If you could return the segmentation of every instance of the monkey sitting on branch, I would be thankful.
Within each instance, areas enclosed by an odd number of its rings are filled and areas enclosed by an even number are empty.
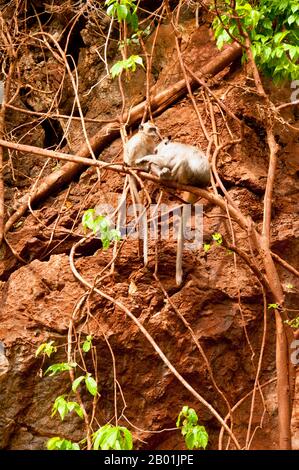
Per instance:
[[[157,142],[161,139],[158,127],[149,121],[143,124],[140,124],[138,132],[130,138],[124,147],[124,163],[132,167],[136,166],[136,161],[142,157],[154,153]],[[130,174],[126,179],[125,187],[129,181],[129,187],[134,208],[137,203],[141,208],[141,200],[138,191],[136,179]],[[146,216],[141,218],[140,224],[142,228],[143,240],[143,254],[144,264],[146,267],[148,260],[148,240]],[[137,221],[137,214],[135,211],[135,218]],[[125,191],[124,196],[125,198]]]
[[[155,153],[136,160],[136,165],[142,166],[145,171],[150,171],[162,180],[170,180],[181,184],[190,185],[198,187],[207,187],[210,183],[210,165],[207,157],[204,152],[193,146],[177,142],[171,142],[168,138],[163,140],[155,149]],[[177,246],[176,271],[176,282],[178,286],[181,285],[183,276],[182,265],[182,259],[184,243],[184,235],[187,219],[186,205],[183,209],[180,219]],[[190,193],[185,194],[188,203],[194,203],[197,197]]]

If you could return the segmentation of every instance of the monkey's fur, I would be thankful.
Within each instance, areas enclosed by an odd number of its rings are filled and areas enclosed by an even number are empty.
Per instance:
[[[153,124],[149,122],[140,125],[139,130],[136,134],[132,136],[126,144],[124,150],[124,161],[127,165],[132,166],[136,166],[136,161],[142,157],[155,153],[154,152],[157,144],[159,132],[157,127]]]
[[[171,142],[170,139],[164,139],[155,149],[155,154],[146,156],[137,160],[135,164],[144,166],[146,171],[150,171],[161,179],[176,181],[177,183],[201,187],[207,187],[210,183],[210,165],[207,157],[204,152],[193,146],[177,142]],[[178,286],[182,283],[183,274],[182,267],[182,259],[184,243],[184,234],[187,220],[185,206],[183,206],[183,210],[180,219],[177,246],[176,271],[176,282]],[[187,193],[187,202],[194,203],[196,199],[191,193]]]
[[[148,164],[148,165],[153,173],[160,178],[175,181],[181,184],[187,184],[199,187],[205,187],[209,185],[210,181],[210,165],[206,156],[203,152],[194,146],[189,145],[177,142],[171,142],[169,138],[163,140],[154,148],[155,155],[148,155],[135,161],[137,165],[141,165]]]
[[[128,165],[133,167],[136,166],[136,161],[142,157],[151,153],[153,153],[157,144],[159,136],[159,130],[152,122],[147,122],[143,124],[140,124],[138,132],[129,139],[124,148],[124,162]],[[143,252],[144,264],[146,267],[148,260],[148,243],[147,224],[144,218],[141,218],[140,223],[142,225],[143,239]],[[127,179],[128,180],[132,199],[134,206],[137,202],[141,208],[141,200],[139,195],[135,178],[130,174]],[[137,220],[137,215],[135,212],[135,217]]]

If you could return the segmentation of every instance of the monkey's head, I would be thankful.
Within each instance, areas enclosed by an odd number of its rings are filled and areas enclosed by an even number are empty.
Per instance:
[[[156,147],[154,152],[155,154],[162,153],[163,153],[163,148],[168,145],[171,141],[171,136],[167,136],[169,137],[164,138]]]
[[[139,126],[139,131],[141,131],[145,134],[152,137],[158,137],[159,135],[159,131],[157,126],[150,122],[145,122],[147,123],[141,124]]]

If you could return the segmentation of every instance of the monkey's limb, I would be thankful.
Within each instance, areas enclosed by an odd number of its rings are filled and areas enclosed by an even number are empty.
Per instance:
[[[136,159],[136,164],[138,165],[142,165],[145,163],[154,164],[161,168],[165,167],[169,167],[168,166],[169,157],[161,155],[157,155],[156,154],[152,155],[148,155],[137,160]]]

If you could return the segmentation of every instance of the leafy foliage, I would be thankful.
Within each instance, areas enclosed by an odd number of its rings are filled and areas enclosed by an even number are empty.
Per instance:
[[[177,428],[181,428],[181,432],[185,439],[186,446],[189,450],[193,450],[195,448],[201,448],[205,449],[208,443],[208,435],[206,431],[204,426],[198,425],[198,417],[194,409],[187,406],[184,406],[178,417],[176,424]]]
[[[151,29],[149,24],[144,30],[141,30],[139,29],[130,36],[132,37],[130,37],[125,40],[123,40],[119,41],[119,47],[120,49],[124,47],[125,45],[129,46],[135,44],[133,45],[138,45],[139,43],[139,38],[141,37],[145,38],[149,36],[151,32]]]
[[[55,375],[55,374],[70,370],[75,367],[76,367],[77,364],[75,363],[69,363],[71,364],[65,363],[56,363],[58,364],[54,364],[48,367],[44,374],[44,375],[48,374],[51,376]]]
[[[127,428],[119,426],[112,426],[111,424],[107,424],[103,426],[93,434],[93,446],[94,450],[132,450],[133,446],[133,441],[131,432]]]
[[[120,75],[124,70],[130,71],[130,70],[134,72],[136,69],[137,65],[144,67],[143,63],[143,59],[138,55],[132,55],[126,59],[117,62],[111,67],[110,71],[112,78],[116,78],[115,77]]]
[[[212,235],[212,239],[216,242],[217,245],[221,245],[223,242],[222,235],[220,233],[216,232]]]
[[[210,251],[211,245],[210,243],[209,243],[204,243],[203,246],[205,253],[208,253],[209,249]]]
[[[49,439],[47,443],[47,449],[50,450],[80,450],[80,448],[78,444],[73,442],[69,440],[58,437],[54,437],[50,439]]]
[[[299,316],[295,318],[290,320],[286,320],[285,323],[286,323],[291,327],[295,329],[299,328]]]
[[[88,335],[85,340],[82,347],[83,352],[87,353],[88,352],[89,352],[92,346],[92,336],[90,335]]]
[[[40,355],[41,354],[43,354],[50,358],[51,355],[57,351],[56,345],[55,347],[54,345],[54,341],[50,341],[47,343],[42,343],[38,348],[35,354],[36,357]]]
[[[82,382],[84,381],[87,389],[92,396],[96,396],[98,392],[97,382],[95,380],[91,375],[92,374],[88,373],[84,376],[81,376],[77,378],[73,381],[72,387],[72,391],[75,392],[81,383]]]
[[[111,17],[116,17],[120,24],[122,21],[126,22],[135,32],[138,28],[138,24],[137,7],[135,0],[106,0],[104,4],[108,7],[107,10],[107,15]]]
[[[247,0],[237,0],[235,10],[232,9],[230,0],[222,0],[217,2],[219,17],[215,18],[213,26],[218,48],[222,48],[225,43],[231,43],[234,37],[244,44],[244,38],[239,30],[238,21],[242,29],[247,32],[251,41],[253,55],[258,66],[266,75],[272,77],[276,83],[284,79],[295,80],[299,75],[299,5],[298,0],[283,0],[279,1],[267,0],[260,0],[260,2],[252,2],[252,6]]]
[[[79,417],[83,419],[83,411],[79,404],[76,402],[70,401],[66,401],[64,395],[57,397],[52,408],[52,413],[51,417],[56,416],[54,415],[58,412],[60,416],[61,420],[64,420],[65,416],[73,411],[75,411]]]
[[[279,304],[275,303],[270,303],[272,304],[268,304],[268,308],[269,310],[272,309],[279,309]]]
[[[120,240],[121,236],[119,231],[115,229],[111,229],[109,220],[104,216],[100,215],[96,216],[95,209],[89,209],[84,212],[82,219],[82,224],[84,229],[88,229],[92,230],[94,234],[99,236],[102,242],[103,249],[109,249],[111,241],[116,241]]]

